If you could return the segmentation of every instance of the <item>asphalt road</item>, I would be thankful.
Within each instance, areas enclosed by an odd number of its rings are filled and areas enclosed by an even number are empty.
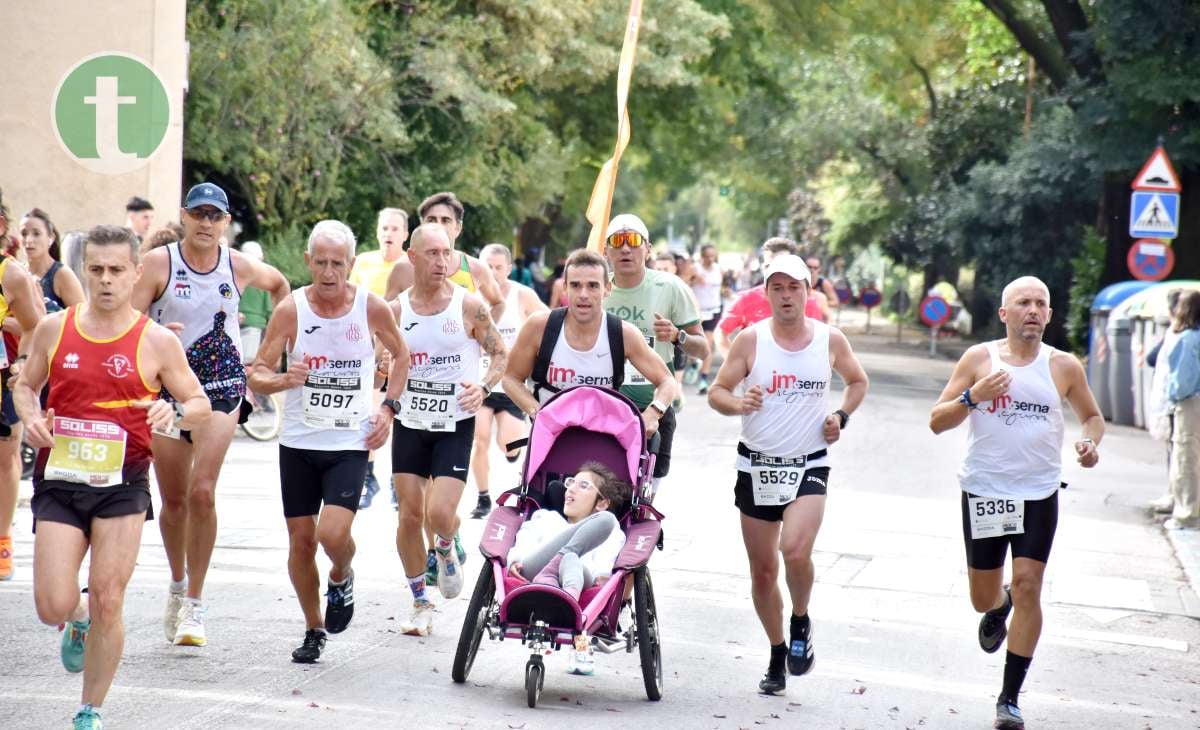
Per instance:
[[[927,428],[928,411],[953,363],[925,358],[920,343],[897,349],[884,337],[854,339],[874,386],[836,448],[826,519],[816,546],[817,582],[812,605],[817,661],[812,674],[792,681],[786,697],[759,697],[755,689],[767,660],[767,642],[754,615],[732,491],[737,420],[719,417],[691,392],[681,418],[673,469],[655,504],[667,515],[665,550],[651,561],[664,639],[665,697],[655,704],[645,699],[636,655],[600,655],[592,678],[565,675],[566,654],[549,656],[545,693],[537,710],[526,708],[522,670],[529,653],[517,642],[484,642],[467,685],[452,684],[450,666],[469,593],[439,606],[432,635],[424,640],[398,634],[395,626],[411,602],[393,546],[395,516],[384,497],[355,520],[357,613],[349,630],[331,639],[319,665],[291,664],[289,654],[303,636],[303,623],[286,574],[286,534],[279,500],[275,445],[236,439],[218,489],[219,537],[207,586],[209,646],[173,648],[162,638],[161,619],[168,577],[157,526],[149,524],[126,604],[126,653],[103,713],[108,728],[460,727],[881,728],[990,728],[1004,654],[985,655],[975,641],[978,618],[968,604],[955,472],[965,448],[965,430],[935,438]],[[1047,574],[1045,629],[1020,702],[1030,728],[1200,728],[1200,606],[1165,535],[1141,508],[1166,482],[1160,449],[1140,431],[1113,427],[1103,444],[1100,467],[1086,473],[1067,455],[1059,532]],[[0,728],[66,727],[78,701],[80,678],[65,673],[58,660],[58,633],[37,622],[32,601],[30,511],[21,507],[16,535],[17,576],[0,587]],[[516,484],[517,471],[493,453],[493,487]],[[464,519],[463,542],[476,544],[483,523]],[[476,575],[480,556],[472,549],[466,573]],[[461,505],[464,517],[475,501],[470,486]]]

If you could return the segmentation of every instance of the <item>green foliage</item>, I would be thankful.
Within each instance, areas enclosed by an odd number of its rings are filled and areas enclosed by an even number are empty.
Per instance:
[[[1084,227],[1083,241],[1078,253],[1071,261],[1072,279],[1069,298],[1070,310],[1067,319],[1067,334],[1071,349],[1080,354],[1087,352],[1091,304],[1101,287],[1106,241],[1092,226]]]

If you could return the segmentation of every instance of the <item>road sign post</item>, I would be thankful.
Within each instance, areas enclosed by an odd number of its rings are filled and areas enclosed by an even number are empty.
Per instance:
[[[871,328],[872,310],[880,304],[882,300],[882,296],[880,292],[872,286],[867,286],[860,290],[860,303],[866,308],[867,312],[866,334],[870,334]]]
[[[892,296],[890,300],[890,305],[893,311],[896,315],[897,326],[896,341],[899,344],[902,340],[903,320],[911,305],[911,298],[904,289],[898,289]]]
[[[948,302],[942,297],[935,295],[929,295],[922,300],[919,309],[921,319],[930,329],[930,348],[929,353],[931,357],[936,356],[936,344],[940,327],[950,319],[951,311]]]

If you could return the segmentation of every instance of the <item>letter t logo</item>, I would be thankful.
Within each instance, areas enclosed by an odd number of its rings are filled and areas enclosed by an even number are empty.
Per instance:
[[[118,111],[120,105],[137,103],[136,96],[120,96],[118,90],[118,76],[97,76],[96,80],[95,95],[84,97],[84,103],[95,107],[95,140],[97,152],[100,159],[106,161],[122,159],[137,158],[136,154],[122,152],[119,147],[118,138]]]

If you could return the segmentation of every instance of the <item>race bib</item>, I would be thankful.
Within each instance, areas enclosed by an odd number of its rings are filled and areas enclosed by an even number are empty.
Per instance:
[[[1024,533],[1024,500],[983,497],[969,497],[968,502],[972,539],[981,539]]]
[[[401,423],[407,427],[430,431],[452,431],[456,428],[455,417],[457,403],[455,395],[456,387],[455,383],[441,383],[409,379],[405,393],[400,416]]]
[[[151,431],[152,435],[157,435],[177,440],[182,439],[182,433],[174,421],[172,424],[165,429],[153,428]]]
[[[624,385],[648,385],[650,381],[639,371],[636,369],[630,360],[626,359],[624,370]],[[652,351],[654,348],[655,338],[652,336],[645,336],[646,342]]]
[[[773,457],[751,452],[749,457],[753,499],[756,506],[779,506],[788,504],[795,500],[796,494],[804,477],[806,460],[804,456],[792,458]]]
[[[338,430],[357,430],[366,416],[367,403],[361,396],[362,381],[358,375],[348,376],[324,376],[309,374],[302,389],[303,419],[306,425],[317,428],[326,428]]]
[[[49,455],[44,472],[44,479],[72,482],[95,487],[106,487],[121,484],[127,435],[124,429],[110,422],[55,417],[53,426],[54,444]]]

